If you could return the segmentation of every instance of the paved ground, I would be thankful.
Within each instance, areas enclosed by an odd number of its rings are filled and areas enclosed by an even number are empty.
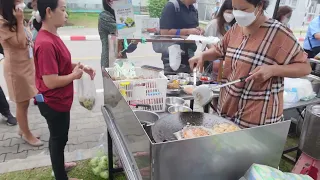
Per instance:
[[[6,125],[4,121],[1,121],[0,126],[0,163],[14,159],[22,159],[31,156],[41,154],[48,154],[48,145],[49,133],[45,119],[41,116],[37,107],[38,106],[31,105],[29,109],[29,122],[30,128],[35,134],[40,135],[41,139],[45,142],[45,145],[39,148],[32,147],[24,142],[17,134],[18,127],[11,127]],[[97,103],[93,111],[89,111],[79,105],[75,97],[74,105],[71,111],[71,122],[69,136],[69,140],[66,147],[65,152],[72,152],[76,150],[83,149],[87,149],[92,148],[98,145],[99,139],[102,133],[106,132],[106,126],[101,113],[100,108],[102,104],[102,93],[98,93]],[[10,103],[12,112],[15,114],[15,110],[14,103]]]

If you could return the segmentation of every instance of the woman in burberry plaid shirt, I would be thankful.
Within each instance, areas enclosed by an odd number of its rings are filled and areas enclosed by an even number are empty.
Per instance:
[[[269,4],[269,0],[232,0],[233,8],[233,13],[237,22],[226,34],[222,40],[215,46],[196,57],[191,58],[189,62],[192,69],[195,67],[202,69],[204,62],[208,60],[221,58],[224,59],[224,66],[222,78],[223,82],[229,82],[249,75],[245,82],[241,82],[222,89],[220,95],[218,109],[219,114],[231,120],[245,128],[274,123],[283,120],[283,95],[284,77],[298,78],[310,74],[311,68],[307,60],[307,56],[290,30],[276,20],[270,19],[263,14]]]

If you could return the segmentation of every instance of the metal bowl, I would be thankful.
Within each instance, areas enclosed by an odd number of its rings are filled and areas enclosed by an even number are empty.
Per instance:
[[[183,89],[167,89],[167,95],[176,96],[180,94],[182,90]]]
[[[157,121],[160,119],[159,115],[155,113],[150,111],[140,110],[135,110],[133,111],[141,123],[145,123],[147,125],[152,125]]]
[[[192,109],[186,106],[178,105],[174,105],[176,106],[171,106],[168,108],[168,112],[172,114],[180,112],[192,112]]]
[[[190,77],[190,74],[186,73],[178,73],[179,78],[183,79],[187,79],[185,78]]]
[[[181,79],[180,81],[179,79],[179,83],[182,87],[184,85],[188,85],[189,83],[189,81],[185,79]]]
[[[180,105],[183,106],[185,102],[185,100],[181,98],[175,97],[167,97],[166,100],[166,105],[168,109],[170,106]]]
[[[179,76],[177,75],[168,75],[166,76],[168,80],[175,80],[179,79]]]

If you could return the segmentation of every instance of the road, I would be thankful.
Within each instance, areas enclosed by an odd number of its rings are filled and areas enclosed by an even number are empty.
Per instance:
[[[96,88],[99,93],[103,89],[102,78],[100,67],[101,43],[100,41],[65,41],[66,46],[68,47],[70,51],[72,56],[72,60],[75,62],[80,62],[84,64],[88,65],[92,67],[97,70],[97,75],[95,81]],[[133,60],[136,65],[140,66],[144,64],[153,65],[158,67],[162,66],[161,58],[160,54],[155,54],[150,43],[146,44],[139,44],[135,52],[128,54],[128,58]],[[3,66],[0,62],[0,84],[6,94],[7,94],[7,87],[3,75]],[[65,32],[61,34],[66,34]],[[76,84],[75,87],[76,89]]]

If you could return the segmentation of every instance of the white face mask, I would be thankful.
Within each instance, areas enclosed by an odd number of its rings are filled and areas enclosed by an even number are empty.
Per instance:
[[[283,24],[287,25],[289,23],[290,19],[286,17],[284,17],[282,21]]]
[[[229,13],[226,13],[226,11],[223,15],[224,18],[227,23],[229,23],[234,19],[234,15]]]
[[[18,9],[18,8],[22,10],[22,11],[26,8],[26,4],[24,3],[21,3],[17,4],[15,8]]]
[[[243,27],[246,27],[252,24],[256,19],[255,11],[250,13],[238,10],[233,10],[233,14],[238,24]]]

